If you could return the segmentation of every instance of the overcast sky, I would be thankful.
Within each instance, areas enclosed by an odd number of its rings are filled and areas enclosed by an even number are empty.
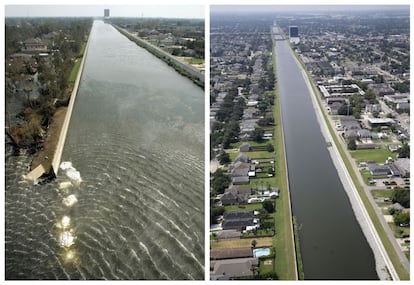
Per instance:
[[[110,9],[110,17],[150,17],[173,18],[204,18],[204,5],[164,5],[142,6],[109,5],[104,6],[102,5],[5,5],[5,16],[8,17],[90,17],[103,16],[104,10],[106,8]]]

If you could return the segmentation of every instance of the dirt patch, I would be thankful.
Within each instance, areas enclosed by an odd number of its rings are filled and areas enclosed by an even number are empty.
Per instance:
[[[63,123],[64,122],[67,110],[67,107],[59,107],[54,114],[52,122],[47,131],[43,145],[43,148],[36,152],[33,158],[31,165],[31,170],[35,169],[35,168],[41,164],[43,166],[47,173],[49,173],[51,168],[52,162],[56,148],[57,143],[58,143]]]
[[[270,237],[267,237],[263,238],[253,238],[239,239],[218,241],[214,241],[210,242],[211,248],[234,248],[247,247],[251,247],[252,245],[251,244],[253,240],[256,240],[257,244],[256,243],[256,247],[261,247],[272,246],[272,238]]]

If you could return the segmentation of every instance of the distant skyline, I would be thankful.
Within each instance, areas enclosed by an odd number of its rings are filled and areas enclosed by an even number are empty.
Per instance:
[[[104,13],[104,9],[110,9],[110,17],[123,17],[166,18],[185,18],[204,19],[204,5],[5,5],[5,17],[102,17]]]
[[[347,5],[309,5],[303,4],[305,5],[210,5],[210,13],[249,13],[272,12],[290,12],[294,13],[299,12],[309,12],[316,11],[320,12],[341,11],[366,11],[373,10],[392,11],[404,9],[408,11],[410,9],[409,5],[357,5],[353,4]]]

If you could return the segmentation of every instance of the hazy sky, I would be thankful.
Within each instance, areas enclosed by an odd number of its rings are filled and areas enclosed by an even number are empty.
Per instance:
[[[146,6],[140,5],[135,6],[129,5],[78,5],[5,5],[5,17],[76,17],[103,16],[104,10],[106,8],[110,9],[110,17],[151,17],[174,18],[204,18],[204,5],[144,5]]]
[[[296,12],[319,11],[330,11],[353,10],[359,11],[364,10],[382,10],[386,11],[405,8],[408,12],[409,8],[409,5],[404,6],[390,5],[386,6],[376,5],[358,5],[352,4],[354,5],[270,5],[252,5],[241,5],[237,6],[221,5],[213,5],[209,8],[211,13],[232,13],[237,12],[241,13],[248,12],[250,13],[255,12]]]

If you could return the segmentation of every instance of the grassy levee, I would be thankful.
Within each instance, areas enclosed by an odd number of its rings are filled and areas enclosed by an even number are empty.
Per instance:
[[[394,266],[397,273],[401,280],[409,280],[409,274],[401,263],[397,253],[396,252],[383,227],[382,226],[373,206],[370,202],[363,188],[360,184],[354,171],[352,166],[345,153],[345,151],[342,147],[339,141],[335,131],[332,127],[330,123],[326,113],[322,111],[322,113],[331,134],[343,160],[346,166],[347,170],[351,177],[361,199],[373,223],[384,246]],[[304,65],[296,53],[292,49],[292,52],[305,71],[308,77],[312,87],[314,95],[317,97],[317,101],[321,110],[324,110],[319,99],[318,95],[319,93],[314,83]]]
[[[81,51],[77,57],[73,67],[72,68],[68,81],[73,83],[74,81],[75,83],[76,77],[77,77],[84,53],[86,48],[87,42],[84,42],[82,45]]]
[[[274,96],[277,98],[274,102],[274,118],[276,119],[275,134],[272,140],[275,146],[276,162],[275,160],[276,172],[276,180],[280,190],[280,195],[276,203],[275,223],[276,234],[273,240],[273,245],[276,251],[275,264],[276,262],[276,272],[281,280],[298,280],[296,255],[294,243],[293,223],[291,210],[290,195],[288,185],[288,178],[283,131],[281,107],[278,95],[276,58],[274,52],[275,43],[272,32],[272,40],[273,68],[275,76]]]

